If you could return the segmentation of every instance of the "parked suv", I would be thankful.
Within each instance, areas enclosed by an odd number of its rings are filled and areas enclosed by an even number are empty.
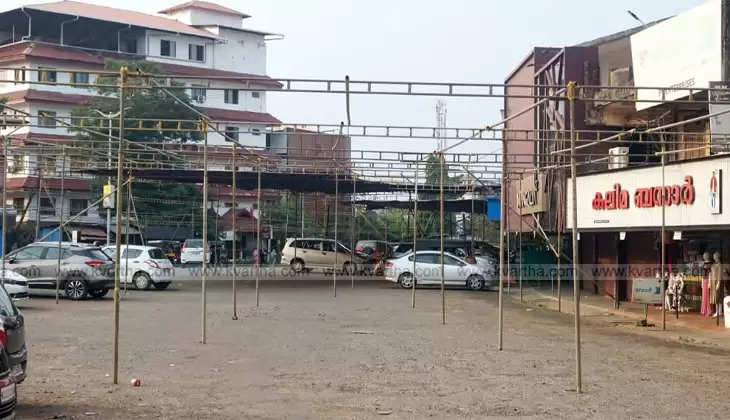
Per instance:
[[[120,283],[133,283],[136,288],[140,290],[145,290],[153,286],[157,289],[162,290],[167,288],[170,284],[173,273],[173,266],[163,251],[159,248],[150,246],[122,245],[120,249],[121,253],[120,264]],[[115,246],[101,248],[105,253],[115,260]]]
[[[365,260],[358,256],[353,256],[350,250],[340,242],[336,242],[332,239],[310,238],[303,238],[299,239],[289,238],[286,242],[282,251],[281,264],[290,264],[292,268],[295,272],[301,272],[307,269],[318,269],[331,270],[335,265],[335,259],[338,269],[350,274],[351,270],[360,271]],[[350,266],[354,263],[354,267]]]
[[[99,247],[63,242],[60,247],[61,257],[61,264],[60,287],[68,298],[78,300],[90,296],[97,298],[103,297],[114,284],[114,267],[113,262]],[[27,278],[29,289],[55,289],[58,267],[59,247],[58,242],[36,242],[19,249],[9,254],[6,260],[8,268],[19,273]]]
[[[10,375],[18,384],[26,379],[27,362],[27,349],[25,341],[25,331],[24,318],[4,288],[0,286],[0,347],[4,347],[4,351],[7,357],[7,367],[10,371]],[[5,370],[0,368],[0,373]]]

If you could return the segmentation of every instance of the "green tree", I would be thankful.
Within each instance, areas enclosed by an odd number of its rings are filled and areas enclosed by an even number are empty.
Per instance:
[[[106,60],[105,70],[115,72],[125,65],[130,74],[124,98],[125,116],[125,140],[142,143],[176,142],[180,143],[197,142],[203,138],[198,125],[199,116],[190,108],[192,104],[182,84],[173,83],[142,76],[146,74],[161,74],[159,64],[145,61],[128,61]],[[118,84],[118,77],[102,76],[88,89],[94,89],[103,96],[92,101],[89,105],[72,110],[72,116],[77,125],[70,130],[75,133],[74,147],[89,150],[88,156],[95,156],[92,164],[98,167],[106,167],[107,161],[108,133],[114,138],[119,137],[119,118],[107,119],[98,112],[108,115],[119,112],[118,89],[104,86]],[[187,218],[187,224],[193,216],[199,222],[203,216],[200,193],[194,185],[171,182],[133,182],[132,188],[133,196],[140,198],[134,202],[137,213],[141,215],[151,215],[150,220],[160,224],[176,225],[182,219]],[[140,161],[154,159],[156,166],[164,165],[166,159],[171,167],[182,160],[169,154],[150,153],[142,147],[130,147],[126,153],[127,159]],[[143,88],[157,85],[164,85],[178,100],[158,88]],[[96,182],[94,189],[97,197],[101,195],[100,187],[104,182]],[[112,151],[112,167],[116,167],[116,145]],[[209,222],[209,236],[215,231]],[[139,118],[153,121],[140,123]],[[126,210],[126,193],[123,205]]]

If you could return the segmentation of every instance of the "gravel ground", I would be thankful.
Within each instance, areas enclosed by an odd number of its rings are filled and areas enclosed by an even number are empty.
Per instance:
[[[416,310],[410,309],[410,292],[382,282],[363,282],[350,289],[349,282],[340,285],[337,298],[332,298],[330,282],[263,282],[260,308],[255,308],[251,283],[239,284],[239,320],[231,321],[230,283],[211,282],[208,297],[208,345],[200,344],[200,298],[198,282],[181,282],[168,291],[128,292],[121,309],[120,385],[112,385],[113,300],[54,303],[52,298],[34,298],[21,306],[26,317],[30,360],[29,378],[19,388],[18,418],[114,419],[139,418],[257,419],[304,418],[485,418],[489,417],[554,418],[729,418],[730,402],[727,391],[730,378],[730,352],[682,344],[655,337],[635,334],[586,319],[583,330],[584,394],[574,394],[573,317],[544,310],[519,307],[506,298],[504,350],[497,352],[497,293],[447,290],[447,325],[441,325],[440,298],[438,289],[418,289]],[[129,386],[133,377],[141,379],[141,388]]]

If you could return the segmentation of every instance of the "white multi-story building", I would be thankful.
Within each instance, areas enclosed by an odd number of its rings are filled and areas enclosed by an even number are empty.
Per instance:
[[[280,84],[266,75],[266,40],[276,39],[277,35],[243,28],[243,22],[249,15],[212,3],[194,0],[164,10],[155,15],[73,1],[63,1],[25,6],[0,13],[0,68],[0,80],[0,97],[7,97],[9,106],[40,118],[31,120],[31,125],[15,131],[13,137],[22,141],[70,141],[73,135],[53,117],[70,121],[72,109],[88,104],[99,93],[83,84],[93,84],[96,78],[93,72],[103,70],[106,59],[145,60],[158,63],[163,73],[176,76],[188,86],[188,92],[198,110],[219,122],[218,127],[247,146],[268,147],[266,128],[281,122],[266,111],[266,89],[277,88]],[[8,187],[12,201],[26,220],[35,220],[37,208],[41,210],[41,222],[48,224],[58,221],[58,201],[58,173],[52,169],[61,166],[59,162],[40,162],[33,156],[18,155],[11,158],[14,168]],[[66,197],[65,210],[79,208],[83,199],[92,202],[90,180],[76,179],[74,193]],[[225,139],[217,133],[209,133],[208,144],[225,145]],[[40,203],[37,196],[38,173],[46,171],[40,175],[44,183]],[[87,216],[86,223],[97,216],[95,210]],[[27,81],[41,81],[47,84],[32,84]],[[215,77],[220,80],[206,80],[205,77]],[[63,83],[75,83],[79,86],[68,86]]]

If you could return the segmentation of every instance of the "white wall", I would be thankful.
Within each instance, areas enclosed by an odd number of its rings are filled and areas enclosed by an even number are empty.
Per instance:
[[[236,31],[224,28],[220,28],[218,35],[226,41],[216,45],[215,58],[215,69],[262,75],[266,75],[266,63],[267,57],[265,40],[263,35],[246,32]]]
[[[266,131],[265,133],[266,126],[262,125],[252,125],[231,123],[229,124],[221,124],[220,130],[224,132],[226,127],[238,127],[239,131],[238,140],[240,144],[251,147],[257,147],[262,148],[266,146]],[[229,145],[232,143],[225,141],[224,137],[216,132],[209,132],[208,137],[208,145]],[[261,134],[257,135],[247,132],[251,130],[248,128],[258,128],[261,132]]]
[[[190,25],[205,25],[218,24],[226,26],[240,27],[243,18],[235,16],[202,9],[186,9],[173,12],[167,15],[168,16],[181,22]]]
[[[151,61],[198,67],[213,68],[213,56],[214,40],[206,38],[155,31],[147,31],[147,43],[148,45],[146,58]],[[189,59],[189,44],[205,45],[205,61],[201,62]],[[161,40],[166,40],[175,41],[176,45],[175,57],[161,56]]]

